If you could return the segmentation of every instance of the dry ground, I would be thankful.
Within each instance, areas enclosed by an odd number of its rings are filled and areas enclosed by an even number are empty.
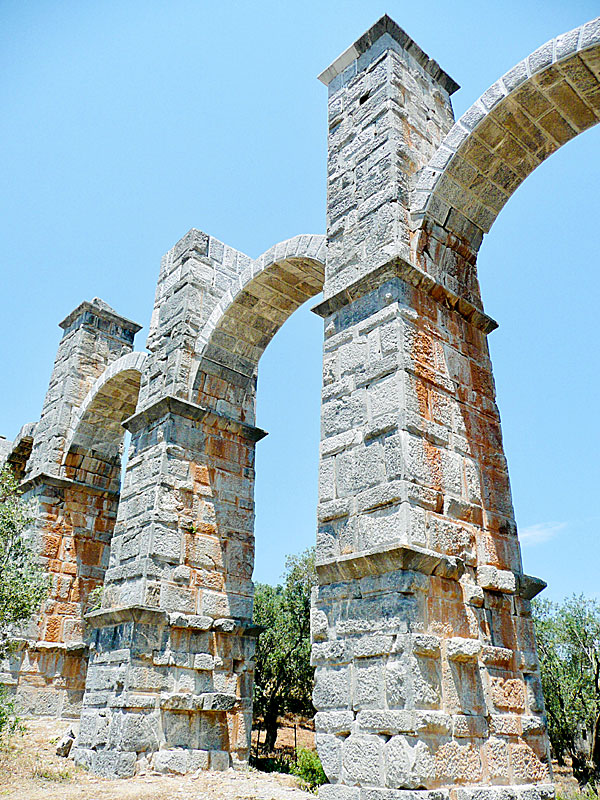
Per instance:
[[[200,773],[188,776],[167,776],[150,774],[122,780],[107,780],[99,778],[73,765],[72,761],[55,756],[56,743],[71,725],[64,721],[38,719],[26,721],[27,734],[15,737],[10,751],[0,751],[0,800],[315,800],[315,795],[300,789],[298,780],[294,776],[248,770],[248,772]],[[559,769],[555,763],[555,778],[560,795],[577,798],[578,786],[568,768]],[[280,728],[275,756],[292,753],[294,746],[294,723],[288,720]],[[313,748],[315,735],[308,725],[296,723],[296,746]],[[256,746],[256,732],[253,732],[253,752]]]
[[[315,800],[315,795],[299,789],[299,781],[293,776],[274,773],[267,774],[253,770],[243,773],[230,771],[218,773],[203,772],[187,776],[169,776],[149,774],[128,779],[116,780],[101,779],[73,765],[72,761],[55,756],[56,743],[70,726],[68,722],[52,720],[30,720],[26,722],[27,734],[14,738],[12,748],[7,752],[0,751],[0,800]],[[290,733],[284,732],[284,738],[293,740],[293,726]]]

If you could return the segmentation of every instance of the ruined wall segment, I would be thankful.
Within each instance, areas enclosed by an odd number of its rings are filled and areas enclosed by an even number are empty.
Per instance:
[[[453,276],[449,261],[426,272],[410,251],[410,182],[430,158],[453,121],[447,92],[456,85],[395,26],[384,18],[326,72],[334,118],[329,140],[328,244],[324,301],[314,309],[325,318],[324,368],[317,548],[318,588],[315,592],[312,623],[317,746],[331,785],[321,788],[321,797],[336,800],[411,796],[472,798],[485,788],[485,797],[541,797],[551,792],[548,750],[529,600],[544,584],[523,574],[486,335],[496,324],[483,312],[473,271],[470,296],[462,296],[458,282],[436,280],[438,274]],[[378,210],[362,218],[356,198]],[[367,115],[388,125],[370,133]],[[336,118],[346,129],[338,135]]]
[[[218,769],[247,764],[250,744],[253,664],[256,631],[252,623],[254,542],[254,448],[265,433],[254,426],[256,375],[260,355],[280,325],[302,303],[319,292],[323,282],[323,237],[300,236],[276,246],[254,262],[196,229],[191,231],[163,258],[138,407],[125,424],[133,436],[100,610],[87,615],[88,623],[95,628],[80,730],[74,757],[100,774],[126,776],[148,764],[161,771],[188,772],[200,767]]]
[[[24,426],[14,443],[7,461],[23,481],[24,501],[31,504],[34,520],[31,537],[51,580],[50,590],[38,616],[18,641],[18,648],[3,667],[2,681],[16,693],[20,707],[26,713],[77,718],[80,712],[87,665],[87,646],[84,642],[84,614],[88,608],[90,592],[103,585],[119,498],[119,480],[123,431],[119,425],[113,433],[112,450],[103,446],[108,417],[96,414],[102,405],[109,404],[116,419],[122,403],[136,404],[137,390],[133,387],[129,399],[118,379],[112,381],[112,396],[107,388],[103,398],[94,389],[111,368],[125,358],[130,358],[134,337],[140,326],[119,315],[100,299],[96,299],[78,306],[60,325],[64,330],[39,423]],[[82,408],[86,430],[85,438],[81,424]]]

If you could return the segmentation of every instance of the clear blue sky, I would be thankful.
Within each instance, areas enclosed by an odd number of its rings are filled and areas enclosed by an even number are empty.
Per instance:
[[[198,227],[252,256],[297,233],[325,231],[326,90],[315,77],[382,14],[387,12],[463,87],[453,98],[457,117],[499,76],[543,42],[599,14],[598,2],[551,0],[544,2],[341,2],[212,2],[136,0],[0,0],[1,280],[0,356],[3,373],[0,432],[12,439],[23,422],[38,419],[59,338],[58,321],[84,299],[100,296],[120,312],[148,326],[160,258],[190,227]],[[600,163],[600,127],[576,138],[537,170],[508,203],[481,249],[479,269],[486,310],[501,323],[490,341],[526,571],[547,579],[552,600],[577,591],[599,596],[599,355],[596,341]],[[322,322],[304,307],[289,320],[266,351],[260,370],[258,422],[272,434],[258,446],[256,580],[277,582],[286,555],[314,543]],[[138,335],[137,348],[143,350],[146,329]]]

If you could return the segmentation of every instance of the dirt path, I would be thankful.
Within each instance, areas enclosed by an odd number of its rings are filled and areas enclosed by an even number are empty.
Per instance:
[[[101,779],[76,766],[69,760],[56,756],[55,750],[57,742],[70,725],[64,721],[48,720],[31,720],[26,723],[27,731],[25,736],[16,738],[10,752],[0,752],[0,798],[10,800],[313,800],[314,794],[301,790],[297,779],[292,776],[273,773],[267,774],[252,770],[242,773],[231,770],[219,773],[204,772],[186,776],[141,775],[129,779],[115,780]]]

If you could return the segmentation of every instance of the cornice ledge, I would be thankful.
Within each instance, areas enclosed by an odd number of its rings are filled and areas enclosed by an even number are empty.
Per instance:
[[[192,402],[170,395],[166,395],[145,408],[137,412],[122,423],[125,428],[134,434],[143,427],[156,421],[168,414],[173,414],[188,419],[198,421],[204,420],[230,431],[240,433],[250,441],[257,442],[266,436],[267,432],[257,427],[239,421]]]
[[[315,564],[320,585],[359,579],[370,576],[376,576],[399,570],[409,570],[456,580],[460,578],[464,571],[464,562],[458,557],[449,556],[416,546],[405,544],[392,544],[374,548],[359,552],[319,561]]]
[[[21,482],[19,487],[21,491],[25,492],[30,490],[37,486],[44,485],[54,486],[60,488],[77,489],[81,489],[91,494],[95,494],[101,496],[106,496],[118,498],[121,492],[96,486],[62,476],[50,474],[43,471],[39,471],[31,475]]]
[[[349,286],[315,306],[312,311],[325,319],[338,310],[376,289],[390,279],[399,278],[429,295],[438,302],[455,311],[471,324],[487,334],[498,328],[498,323],[468,301],[456,294],[418,267],[408,262],[400,256],[395,256],[356,281]]]

